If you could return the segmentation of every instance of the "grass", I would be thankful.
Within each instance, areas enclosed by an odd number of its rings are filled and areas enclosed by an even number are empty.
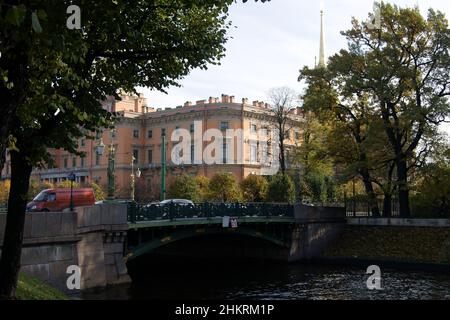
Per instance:
[[[18,285],[16,293],[17,299],[22,300],[70,300],[70,297],[63,293],[57,289],[37,279],[28,276],[24,274],[19,275]]]
[[[350,257],[364,259],[368,259],[425,263],[444,264],[450,264],[450,228],[429,228],[407,227],[380,227],[358,226],[347,226],[344,232],[336,243],[326,250],[325,256],[329,257],[333,257],[337,258],[342,257],[348,258]]]

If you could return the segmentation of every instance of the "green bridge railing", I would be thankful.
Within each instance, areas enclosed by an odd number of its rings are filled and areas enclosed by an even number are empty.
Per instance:
[[[128,222],[132,223],[159,220],[193,219],[198,218],[209,218],[229,216],[234,217],[294,217],[294,206],[290,204],[251,203],[247,204],[237,203],[230,204],[220,203],[204,203],[192,205],[182,205],[170,203],[162,206],[157,204],[147,205],[140,205],[136,203],[128,203]]]

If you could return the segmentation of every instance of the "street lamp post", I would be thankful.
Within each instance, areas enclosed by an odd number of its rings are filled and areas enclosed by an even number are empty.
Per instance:
[[[111,140],[110,145],[108,148],[108,161],[107,174],[108,188],[108,192],[107,196],[108,200],[112,200],[114,199],[115,189],[115,154],[116,152],[113,141],[113,137],[111,137]],[[105,146],[102,139],[101,139],[97,147],[97,154],[99,155],[103,155]],[[110,132],[114,132],[114,128],[113,130]]]
[[[162,139],[161,152],[161,191],[160,200],[164,202],[166,195],[166,144],[165,135],[163,134],[161,138]]]
[[[131,174],[131,199],[134,203],[135,199],[135,180],[136,176],[138,179],[141,175],[141,172],[139,168],[137,170],[135,174],[134,167],[134,163],[136,160],[137,159],[133,156],[132,155],[131,169],[132,173]]]
[[[115,148],[112,141],[111,140],[111,144],[109,148],[108,163],[108,172],[107,170],[108,178],[108,197],[109,201],[114,199],[115,187]]]
[[[73,172],[69,174],[68,179],[71,183],[70,200],[70,211],[72,212],[74,211],[73,194],[73,183],[76,179],[76,177],[74,173]]]

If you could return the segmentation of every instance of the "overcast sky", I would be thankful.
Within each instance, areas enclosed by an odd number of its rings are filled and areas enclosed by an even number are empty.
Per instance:
[[[230,19],[236,28],[232,28],[229,34],[233,37],[226,45],[226,55],[218,66],[212,66],[207,70],[194,70],[181,82],[182,88],[169,88],[168,95],[142,88],[138,89],[148,100],[149,106],[157,108],[174,107],[188,101],[194,101],[215,97],[219,97],[223,94],[234,95],[238,101],[243,97],[253,100],[267,101],[267,91],[272,87],[289,86],[301,93],[302,89],[297,81],[299,70],[305,65],[314,66],[315,57],[319,55],[320,9],[322,5],[325,13],[325,23],[326,55],[330,56],[346,46],[345,38],[340,35],[340,31],[349,29],[352,15],[361,20],[366,19],[373,6],[373,0],[326,0],[322,1],[306,0],[272,0],[268,3],[249,1],[245,4],[238,0],[230,9]],[[450,17],[450,0],[392,0],[386,2],[412,7],[418,4],[423,14],[431,7],[442,11]]]

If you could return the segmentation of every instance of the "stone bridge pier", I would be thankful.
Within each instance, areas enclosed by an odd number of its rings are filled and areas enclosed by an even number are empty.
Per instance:
[[[311,259],[320,257],[327,247],[336,240],[343,231],[346,224],[346,215],[345,208],[333,207],[317,207],[298,204],[294,206],[294,215],[296,222],[292,231],[290,251],[288,261],[298,261]]]
[[[74,212],[49,212],[27,213],[24,232],[24,238],[21,261],[21,272],[42,280],[68,293],[77,292],[68,290],[66,283],[69,276],[66,269],[70,266],[79,266],[81,273],[81,290],[126,282],[130,280],[123,258],[124,249],[128,229],[126,205],[114,204],[105,204],[89,207],[76,208]],[[4,231],[6,220],[6,214],[0,214],[0,250],[3,244]]]

